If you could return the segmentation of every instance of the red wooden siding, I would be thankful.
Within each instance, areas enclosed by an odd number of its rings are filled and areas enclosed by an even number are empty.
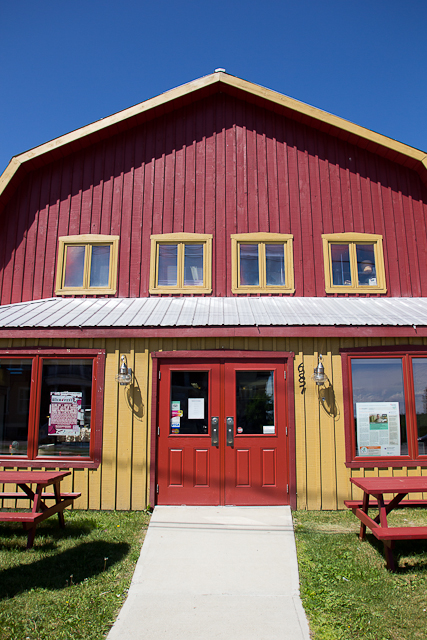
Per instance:
[[[27,176],[9,203],[0,222],[0,287],[2,304],[53,296],[54,292],[58,236],[82,233],[120,234],[118,296],[148,296],[150,234],[181,232],[213,233],[213,296],[231,295],[230,234],[261,231],[293,233],[296,296],[325,296],[321,233],[356,231],[383,234],[388,296],[427,296],[427,197],[426,189],[415,172],[307,126],[224,94],[217,94],[68,156]]]

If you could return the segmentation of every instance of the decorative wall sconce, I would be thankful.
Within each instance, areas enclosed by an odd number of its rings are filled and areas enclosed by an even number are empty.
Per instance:
[[[316,368],[314,368],[314,373],[312,377],[312,379],[319,386],[324,384],[328,379],[328,378],[325,373],[324,370],[322,354],[319,354],[318,360],[318,364]]]
[[[123,386],[130,384],[132,377],[132,369],[127,367],[127,360],[126,355],[121,355],[121,364],[119,368],[119,373],[115,377],[116,382]]]

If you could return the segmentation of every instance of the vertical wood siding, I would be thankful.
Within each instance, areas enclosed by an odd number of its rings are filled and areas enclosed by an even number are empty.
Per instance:
[[[151,392],[152,386],[150,353],[155,351],[232,349],[241,350],[290,351],[295,353],[294,370],[295,388],[288,391],[295,396],[295,424],[289,427],[295,429],[297,508],[333,510],[344,508],[343,501],[352,497],[360,497],[360,491],[349,483],[350,476],[413,475],[427,474],[426,468],[349,469],[345,468],[345,446],[342,372],[340,348],[417,344],[427,345],[427,339],[412,339],[264,338],[194,338],[60,340],[0,340],[0,348],[12,347],[57,346],[75,348],[106,348],[102,463],[98,469],[75,469],[64,481],[65,490],[81,491],[82,495],[76,502],[76,507],[82,509],[100,509],[139,510],[147,507],[149,494],[150,456]],[[326,372],[332,384],[333,393],[325,399],[336,404],[335,418],[324,410],[316,386],[310,379],[319,353],[323,353]],[[134,369],[135,384],[131,387],[120,387],[114,380],[122,353],[127,353],[129,365]],[[302,395],[298,380],[300,362],[305,366],[306,390]],[[15,506],[8,502],[3,506]]]
[[[58,236],[83,233],[120,234],[118,297],[148,296],[150,234],[175,232],[213,233],[213,295],[231,295],[230,258],[230,234],[259,231],[294,234],[295,296],[325,296],[324,285],[321,234],[352,231],[383,234],[388,296],[427,296],[427,270],[426,189],[415,172],[333,137],[264,109],[219,93],[71,155],[27,176],[9,203],[0,222],[0,298],[2,304],[53,296],[54,292]]]

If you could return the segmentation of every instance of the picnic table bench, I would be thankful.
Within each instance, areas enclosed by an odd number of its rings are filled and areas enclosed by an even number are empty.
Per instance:
[[[359,537],[362,541],[366,535],[366,527],[368,526],[376,538],[383,541],[387,568],[391,571],[395,571],[395,562],[392,550],[396,540],[427,539],[427,526],[419,527],[410,526],[390,527],[387,521],[387,515],[394,509],[401,506],[401,501],[410,493],[427,492],[427,476],[412,476],[405,477],[350,478],[350,482],[364,491],[362,500],[345,500],[344,503],[361,521]],[[372,518],[368,515],[368,509],[375,506],[379,509],[376,517]],[[405,502],[405,504],[426,504],[425,501],[413,500]],[[396,494],[391,500],[384,500],[384,494]],[[369,499],[370,495],[375,499],[375,503]]]
[[[13,499],[17,500],[26,499],[33,503],[30,511],[0,511],[0,521],[7,522],[19,522],[23,524],[24,529],[28,530],[27,549],[32,547],[36,531],[37,524],[57,513],[60,525],[63,529],[65,525],[63,510],[74,502],[81,494],[77,492],[60,492],[60,481],[66,476],[70,475],[70,471],[59,472],[55,471],[0,471],[0,484],[16,484],[22,491],[0,491],[0,499]],[[48,506],[45,501],[54,499],[54,505]],[[46,492],[46,487],[53,486],[53,493]],[[32,485],[36,485],[35,490],[31,489]]]

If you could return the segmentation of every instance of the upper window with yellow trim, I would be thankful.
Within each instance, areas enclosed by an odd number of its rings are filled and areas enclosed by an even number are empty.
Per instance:
[[[119,236],[115,236],[91,234],[59,237],[57,273],[55,294],[64,295],[76,295],[84,293],[91,294],[116,294],[118,250]]]
[[[323,244],[325,279],[325,288],[327,293],[386,293],[386,288],[382,239],[382,235],[356,233],[322,234]]]
[[[172,233],[168,234],[151,235],[150,293],[211,293],[212,289],[212,234],[183,233]]]
[[[269,293],[291,293],[295,292],[294,283],[293,254],[293,236],[289,234],[261,233],[231,234],[232,262],[232,293],[260,292]]]

